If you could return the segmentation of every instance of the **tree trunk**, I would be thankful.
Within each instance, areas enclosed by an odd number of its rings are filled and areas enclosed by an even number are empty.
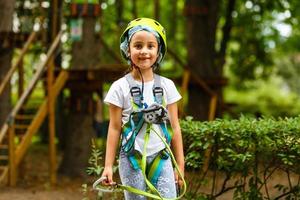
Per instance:
[[[216,66],[215,62],[217,58],[215,49],[216,31],[218,19],[219,6],[220,2],[219,0],[187,0],[185,6],[185,14],[187,18],[187,37],[188,59],[188,65],[192,74],[204,80],[214,92],[218,94],[218,98],[222,99],[222,88],[217,84],[222,76],[222,71],[220,66]],[[189,87],[189,101],[187,113],[196,119],[203,120],[207,120],[209,111],[210,95],[200,87],[192,80],[191,81]]]
[[[11,66],[12,55],[13,53],[13,48],[11,44],[10,35],[12,31],[12,27],[13,17],[15,2],[14,0],[0,0],[0,55],[0,82],[1,82]],[[11,88],[9,84],[8,84],[6,88],[0,97],[0,127],[2,126],[6,119],[11,109]]]
[[[92,95],[93,91],[84,91],[75,89],[71,90],[69,114],[66,119],[67,123],[65,135],[66,141],[63,160],[60,167],[59,171],[64,174],[74,177],[85,176],[85,169],[88,165],[88,161],[91,151],[91,140],[95,134],[92,125],[93,115],[91,106],[93,103]],[[94,67],[99,63],[100,49],[100,42],[95,36],[94,30],[96,18],[88,17],[83,18],[82,36],[81,41],[73,42],[72,53],[72,69],[90,69]]]

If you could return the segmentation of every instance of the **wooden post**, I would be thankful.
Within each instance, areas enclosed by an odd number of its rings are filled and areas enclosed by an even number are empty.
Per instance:
[[[22,57],[18,66],[18,99],[20,99],[24,91],[24,57]],[[23,115],[24,113],[24,109],[21,109],[19,112],[20,115]]]
[[[218,98],[216,94],[213,94],[211,97],[209,109],[208,119],[209,121],[213,121],[215,118],[216,114],[217,102]]]
[[[185,97],[188,89],[188,86],[190,78],[190,71],[186,69],[185,69],[183,73],[182,83],[181,88],[181,94],[184,98]],[[184,115],[184,102],[182,99],[179,104],[179,112],[181,116]]]
[[[50,182],[52,185],[56,184],[56,156],[55,135],[55,98],[52,90],[54,75],[54,59],[55,58],[51,57],[49,65],[47,69],[47,81],[48,101],[48,118],[49,138],[49,170]]]
[[[49,140],[49,170],[50,184],[55,185],[57,180],[56,175],[56,155],[55,134],[56,136],[55,129],[55,98],[52,89],[53,84],[54,80],[54,72],[55,66],[54,57],[52,54],[47,70],[47,80],[48,102],[48,118]],[[58,31],[58,0],[53,0],[51,1],[52,5],[52,12],[51,37],[51,41],[54,41]]]
[[[22,58],[19,65],[18,66],[18,98],[20,98],[21,97],[23,92],[24,92],[24,67],[23,63],[24,59]]]
[[[17,168],[15,162],[15,150],[14,137],[15,139],[14,124],[10,125],[8,130],[9,138],[9,184],[10,186],[14,186],[16,185],[17,177]]]
[[[56,36],[58,32],[57,28],[58,26],[57,27],[58,23],[58,2],[57,0],[53,0],[51,1],[53,5],[52,6],[52,22],[51,27],[52,25],[51,29],[52,33],[51,31],[51,41],[53,41]]]

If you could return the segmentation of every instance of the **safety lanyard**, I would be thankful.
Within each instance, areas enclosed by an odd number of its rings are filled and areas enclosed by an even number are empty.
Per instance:
[[[180,171],[170,147],[164,139],[156,130],[152,128],[150,124],[147,125],[147,130],[145,134],[145,140],[142,159],[141,164],[141,168],[144,179],[151,192],[147,192],[133,187],[120,184],[117,184],[109,187],[109,189],[108,189],[100,184],[102,181],[106,180],[106,177],[101,177],[96,181],[95,181],[93,185],[93,189],[103,192],[113,192],[117,189],[126,190],[132,193],[134,193],[138,195],[142,195],[153,199],[166,200],[176,200],[181,199],[184,195],[186,191],[186,183],[181,172]],[[163,141],[174,165],[176,170],[178,173],[181,180],[183,180],[183,188],[181,193],[178,197],[174,198],[166,198],[162,197],[155,187],[153,185],[148,179],[146,173],[146,164],[147,166],[146,159],[146,148],[149,141],[150,132],[151,130]]]

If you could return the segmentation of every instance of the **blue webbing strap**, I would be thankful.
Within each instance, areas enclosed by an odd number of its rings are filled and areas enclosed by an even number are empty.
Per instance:
[[[154,80],[153,91],[154,101],[159,104],[162,105],[163,105],[163,90],[161,86],[161,79],[159,75],[155,74],[154,75]]]
[[[127,153],[131,150],[134,145],[135,139],[140,130],[143,127],[144,121],[143,117],[142,119],[141,117],[137,125],[136,124],[136,127],[134,123],[130,123],[131,127],[132,128],[128,128],[123,131],[123,136],[126,141],[126,145],[125,143],[122,147],[125,153]],[[129,136],[130,132],[131,133],[130,137]],[[130,120],[131,122],[134,120]],[[130,138],[128,139],[127,137],[128,137]]]
[[[143,95],[140,88],[136,83],[134,79],[131,74],[132,73],[129,73],[125,75],[125,77],[129,85],[131,97],[132,97],[134,103],[140,108],[142,108],[142,105]]]

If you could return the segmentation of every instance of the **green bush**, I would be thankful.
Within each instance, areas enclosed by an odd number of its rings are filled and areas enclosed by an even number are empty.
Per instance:
[[[219,119],[209,122],[194,121],[190,118],[180,121],[184,139],[187,171],[199,170],[202,174],[198,179],[198,185],[192,184],[188,195],[192,199],[196,199],[200,195],[203,199],[203,192],[199,192],[201,187],[207,178],[203,169],[205,150],[210,149],[209,169],[207,170],[225,174],[224,183],[224,187],[218,191],[212,190],[211,194],[205,194],[208,199],[213,199],[230,190],[234,190],[234,199],[273,199],[269,196],[267,185],[270,176],[277,170],[283,170],[290,181],[289,173],[300,174],[300,117],[279,119],[269,118],[247,118],[243,116],[235,120]],[[280,191],[274,199],[279,198],[294,199],[300,198],[299,182],[295,185],[290,184],[286,186],[278,184],[276,188]],[[237,182],[233,185],[226,187],[227,182],[233,179]]]

